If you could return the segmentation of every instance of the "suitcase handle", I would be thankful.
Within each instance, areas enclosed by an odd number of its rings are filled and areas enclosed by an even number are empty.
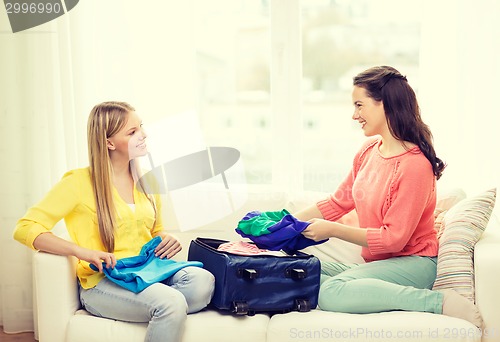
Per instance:
[[[258,276],[258,274],[257,270],[253,269],[247,269],[240,268],[237,272],[238,277],[245,279],[250,281],[256,279]]]
[[[301,280],[306,278],[307,276],[307,271],[303,269],[295,268],[291,269],[286,269],[285,271],[285,275],[287,278],[291,278],[294,280]]]

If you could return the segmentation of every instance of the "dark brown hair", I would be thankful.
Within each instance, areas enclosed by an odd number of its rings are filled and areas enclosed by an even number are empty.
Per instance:
[[[401,74],[398,70],[389,66],[378,66],[365,70],[353,78],[353,85],[366,89],[368,96],[376,101],[383,101],[386,118],[390,132],[399,141],[406,141],[417,145],[432,165],[433,172],[438,180],[441,176],[443,171],[446,166],[444,162],[437,157],[433,145],[432,134],[428,126],[422,121],[418,104],[415,93],[407,81],[406,77]]]

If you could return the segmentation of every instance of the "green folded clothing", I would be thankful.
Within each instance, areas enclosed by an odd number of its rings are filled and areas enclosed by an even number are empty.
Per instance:
[[[284,209],[280,211],[271,211],[259,213],[259,215],[241,220],[238,224],[238,229],[247,235],[258,236],[269,234],[272,232],[267,229],[274,225],[285,217],[285,216],[291,214],[285,209]]]

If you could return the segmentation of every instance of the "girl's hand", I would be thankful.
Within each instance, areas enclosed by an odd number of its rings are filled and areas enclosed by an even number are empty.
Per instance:
[[[86,261],[94,265],[98,268],[99,272],[103,272],[103,267],[102,263],[104,262],[107,268],[114,268],[116,265],[116,258],[113,253],[106,252],[93,250],[81,247],[75,255],[78,259]]]
[[[164,233],[166,234],[162,234],[162,240],[155,250],[155,255],[160,258],[162,259],[166,257],[166,258],[170,259],[171,258],[175,255],[182,250],[182,247],[177,239],[171,235]]]
[[[320,241],[329,238],[333,236],[333,231],[332,233],[334,223],[323,219],[314,218],[310,220],[309,219],[310,225],[301,233],[306,237],[315,241]]]

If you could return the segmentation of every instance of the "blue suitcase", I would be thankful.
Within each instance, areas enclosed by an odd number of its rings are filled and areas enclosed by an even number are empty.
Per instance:
[[[320,262],[315,256],[299,252],[289,256],[271,256],[267,255],[245,256],[217,250],[218,246],[228,241],[208,238],[198,238],[190,242],[188,254],[188,261],[201,261],[206,269],[215,276],[215,288],[214,295],[210,304],[217,309],[231,312],[237,315],[252,315],[259,312],[276,313],[283,313],[293,311],[306,312],[317,307],[320,281]]]

